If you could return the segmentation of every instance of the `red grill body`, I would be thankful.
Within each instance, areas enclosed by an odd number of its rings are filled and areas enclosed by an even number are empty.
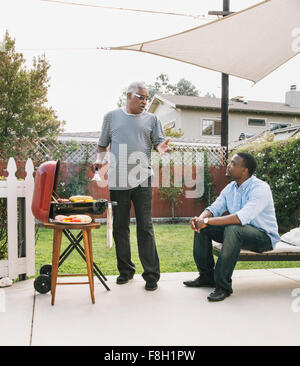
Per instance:
[[[53,198],[55,195],[59,171],[60,161],[46,161],[39,166],[36,173],[32,204],[32,212],[36,219],[42,222],[47,222],[52,219],[57,215],[87,214],[95,216],[98,216],[104,213],[109,201],[103,199],[97,200],[94,202],[71,202],[63,203],[55,202]]]

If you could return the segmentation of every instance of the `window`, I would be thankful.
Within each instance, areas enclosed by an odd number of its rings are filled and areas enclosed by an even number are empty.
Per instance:
[[[203,119],[202,122],[202,135],[204,136],[208,136],[221,135],[221,121],[208,119]]]
[[[289,123],[274,122],[270,122],[269,125],[271,131],[274,130],[281,128],[284,128],[289,127],[292,125]]]
[[[248,118],[248,126],[259,127],[267,126],[266,125],[266,120],[264,119]]]

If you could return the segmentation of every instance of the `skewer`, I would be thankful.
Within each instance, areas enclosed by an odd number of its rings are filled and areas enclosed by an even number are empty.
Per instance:
[[[53,195],[54,193],[57,198],[58,199],[62,198],[54,191],[53,190]],[[66,199],[68,199],[67,196]]]
[[[53,192],[53,196],[56,196],[56,198],[60,198],[58,194],[54,191]]]
[[[55,203],[58,203],[57,199],[53,196],[55,195],[52,195],[52,199],[53,199]]]

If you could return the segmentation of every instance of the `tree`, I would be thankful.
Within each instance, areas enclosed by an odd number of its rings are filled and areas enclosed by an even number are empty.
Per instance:
[[[204,97],[211,98],[216,98],[215,94],[213,93],[211,93],[207,92],[204,96]]]
[[[24,160],[26,153],[34,151],[33,146],[44,140],[54,140],[63,130],[64,122],[58,120],[54,110],[50,107],[46,107],[47,99],[47,94],[49,86],[49,80],[47,73],[50,67],[49,63],[45,60],[45,55],[33,59],[33,65],[30,70],[26,69],[24,55],[15,51],[15,40],[11,39],[7,31],[0,49],[0,149],[3,156],[21,156]]]
[[[199,96],[199,92],[195,86],[189,81],[183,78],[182,78],[175,84],[171,84],[167,75],[165,74],[160,74],[156,79],[156,80],[153,86],[150,86],[149,91],[149,95],[151,99],[155,94],[167,94],[178,95],[195,96]]]
[[[199,96],[199,93],[196,87],[189,81],[183,78],[179,80],[179,81],[175,86],[175,90],[174,94],[176,95],[195,96]]]

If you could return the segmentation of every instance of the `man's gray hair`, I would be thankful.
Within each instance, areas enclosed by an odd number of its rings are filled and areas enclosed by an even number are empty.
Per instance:
[[[147,89],[147,87],[145,83],[141,81],[137,81],[133,82],[129,85],[127,89],[127,93],[132,93],[136,91],[138,89]]]

